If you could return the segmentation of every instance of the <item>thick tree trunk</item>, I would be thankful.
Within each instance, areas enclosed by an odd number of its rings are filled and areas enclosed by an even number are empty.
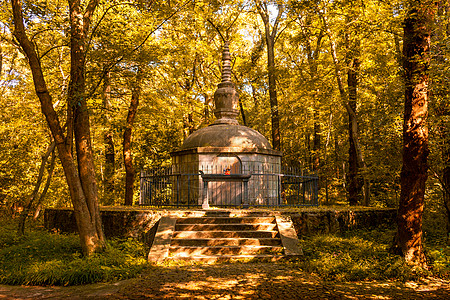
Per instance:
[[[84,12],[80,0],[69,0],[69,4],[71,41],[71,78],[69,83],[68,96],[68,104],[73,107],[74,123],[74,133],[79,175],[82,187],[91,217],[98,241],[102,248],[104,247],[104,238],[98,204],[98,192],[92,147],[91,142],[89,114],[85,94],[85,73],[86,41],[92,15],[99,0],[91,0]]]
[[[63,167],[73,206],[82,248],[84,254],[89,255],[104,248],[104,237],[97,205],[95,176],[86,173],[93,172],[92,156],[90,152],[89,121],[86,116],[87,112],[85,100],[82,95],[78,94],[79,88],[84,91],[84,79],[79,82],[79,75],[83,70],[83,66],[78,65],[80,55],[84,55],[84,45],[78,40],[72,41],[71,46],[76,46],[77,50],[71,51],[83,53],[75,53],[76,57],[72,59],[71,68],[77,68],[74,72],[75,78],[72,78],[72,92],[76,94],[69,97],[70,105],[77,107],[77,116],[75,124],[77,135],[77,147],[80,151],[78,155],[78,164],[81,175],[78,171],[72,155],[71,142],[66,140],[57,115],[52,104],[52,99],[49,93],[37,54],[33,45],[27,37],[24,26],[20,0],[11,0],[15,29],[14,33],[29,62],[37,95],[40,101],[42,111],[45,116],[57,147],[60,160]],[[90,1],[84,14],[79,13],[80,3],[76,1],[70,2],[71,26],[76,26],[70,31],[77,36],[71,38],[85,40],[83,35],[87,30],[91,16],[97,5],[97,1]],[[82,22],[86,28],[80,31],[78,22]],[[68,137],[72,135],[69,131]],[[69,123],[68,128],[72,128]]]
[[[430,44],[431,28],[434,17],[434,4],[420,1],[410,1],[411,6],[407,13],[404,23],[404,36],[403,45],[405,80],[405,99],[403,133],[403,164],[401,174],[401,192],[398,213],[398,229],[396,243],[397,249],[404,256],[406,261],[416,265],[427,266],[422,243],[422,218],[424,206],[424,197],[428,166],[427,162],[428,152],[428,129],[426,123],[428,112],[428,69],[430,62]]]
[[[136,81],[135,85],[132,89],[132,95],[127,117],[124,134],[123,135],[123,152],[125,169],[126,173],[125,184],[125,199],[124,204],[130,206],[133,204],[133,200],[135,172],[133,165],[132,151],[131,147],[132,129],[135,118],[137,112],[141,90],[141,85],[142,73],[141,69],[139,69],[136,76]]]

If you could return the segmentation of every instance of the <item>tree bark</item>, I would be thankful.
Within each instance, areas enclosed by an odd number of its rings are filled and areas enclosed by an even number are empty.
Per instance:
[[[125,169],[126,173],[125,184],[125,194],[124,205],[132,206],[133,202],[134,184],[135,175],[135,171],[133,166],[133,162],[131,146],[132,133],[132,129],[137,111],[139,105],[139,101],[141,90],[142,71],[140,67],[137,73],[135,85],[132,89],[132,95],[127,117],[125,128],[123,136],[123,152]]]
[[[21,4],[19,0],[11,0],[15,29],[14,34],[27,57],[32,74],[36,93],[41,104],[41,110],[45,116],[58,150],[58,154],[63,167],[73,206],[82,248],[84,254],[89,255],[104,248],[104,239],[96,195],[96,188],[90,144],[89,123],[85,99],[80,92],[84,91],[83,67],[78,64],[84,62],[84,40],[91,17],[99,1],[90,1],[84,14],[81,14],[79,1],[70,1],[71,27],[72,38],[71,47],[76,47],[71,52],[76,55],[71,60],[71,68],[75,68],[71,84],[71,95],[69,95],[69,105],[72,109],[67,112],[76,111],[76,139],[78,164],[75,163],[70,146],[71,142],[66,140],[56,112],[52,104],[52,99],[47,87],[38,56],[33,45],[27,37],[24,25]],[[82,31],[79,25],[80,21],[83,26]],[[72,135],[69,131],[68,137]]]
[[[430,2],[412,0],[404,22],[403,53],[404,57],[405,97],[403,132],[403,164],[400,177],[401,181],[401,192],[397,219],[398,227],[396,242],[396,248],[408,263],[426,267],[426,262],[422,242],[422,218],[424,206],[424,197],[428,166],[427,162],[428,152],[428,130],[426,122],[428,111],[428,87],[429,79],[428,70],[430,62],[430,47],[431,27],[433,23],[435,6]]]

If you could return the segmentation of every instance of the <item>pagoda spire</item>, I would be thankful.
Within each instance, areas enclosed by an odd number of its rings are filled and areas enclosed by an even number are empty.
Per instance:
[[[226,42],[224,44],[222,56],[222,66],[223,64],[222,73],[222,82],[231,82],[231,58],[229,50],[229,44],[230,43]]]

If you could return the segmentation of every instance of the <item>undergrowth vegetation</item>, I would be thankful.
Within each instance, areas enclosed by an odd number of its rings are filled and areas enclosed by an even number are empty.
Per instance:
[[[138,276],[146,268],[150,267],[146,261],[146,248],[143,244],[131,239],[110,239],[104,252],[88,257],[82,257],[78,235],[50,233],[38,226],[28,229],[25,236],[17,236],[17,225],[9,219],[0,220],[0,284],[21,285],[75,285],[99,282],[114,281]],[[438,214],[428,213],[424,219],[424,237],[429,270],[407,266],[401,257],[388,253],[396,229],[381,226],[371,230],[354,230],[341,233],[318,234],[301,237],[300,241],[304,254],[304,258],[289,262],[293,268],[299,268],[306,272],[315,274],[324,280],[331,281],[396,280],[414,280],[424,276],[434,276],[450,280],[450,247],[446,242],[444,218]],[[167,262],[158,266],[151,266],[160,269],[193,264],[193,263]]]
[[[389,253],[396,230],[391,228],[380,227],[370,230],[354,230],[339,234],[321,234],[303,237],[300,241],[305,256],[297,264],[304,271],[316,274],[324,280],[337,281],[387,280],[415,280],[425,276],[434,276],[450,280],[450,246],[446,244],[444,232],[439,232],[443,227],[436,227],[435,221],[424,225],[424,230],[428,236],[425,240],[426,255],[429,269],[427,270],[421,268],[408,266],[402,257]]]
[[[22,237],[17,236],[14,224],[7,224],[2,220],[0,228],[0,283],[14,285],[77,285],[98,282],[111,281],[135,277],[146,267],[145,252],[143,245],[131,239],[121,239],[109,240],[105,252],[86,257],[81,256],[81,248],[78,236],[72,234],[68,235],[51,233],[34,228]]]

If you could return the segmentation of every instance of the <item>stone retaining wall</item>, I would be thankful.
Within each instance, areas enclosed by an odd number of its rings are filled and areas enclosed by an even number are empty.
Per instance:
[[[337,210],[308,212],[302,212],[290,214],[298,235],[304,234],[323,233],[335,233],[355,229],[360,229],[364,228],[369,229],[382,225],[391,226],[395,226],[397,211],[396,209],[386,209],[382,210],[370,210],[352,211]]]
[[[380,225],[395,226],[396,222],[396,209],[366,210],[325,210],[293,212],[289,211],[277,211],[273,214],[291,216],[293,222],[298,235],[312,234],[317,233],[333,233],[342,232],[348,230],[364,228],[373,228]],[[118,237],[122,238],[127,237],[135,238],[144,242],[151,244],[156,231],[158,221],[162,216],[175,213],[175,211],[157,210],[138,210],[102,209],[101,214],[102,220],[106,237]],[[65,233],[73,233],[77,231],[74,215],[72,209],[46,209],[44,213],[44,225],[47,230]],[[182,214],[182,212],[177,212],[177,214]]]
[[[155,226],[159,220],[166,213],[163,211],[151,210],[147,211],[119,210],[101,210],[101,215],[105,236],[108,238],[126,238],[128,237],[135,238],[146,243],[151,243],[156,232],[157,226]],[[77,226],[75,220],[74,214],[72,209],[46,209],[44,213],[44,225],[47,230],[65,233],[73,233],[77,232]]]

